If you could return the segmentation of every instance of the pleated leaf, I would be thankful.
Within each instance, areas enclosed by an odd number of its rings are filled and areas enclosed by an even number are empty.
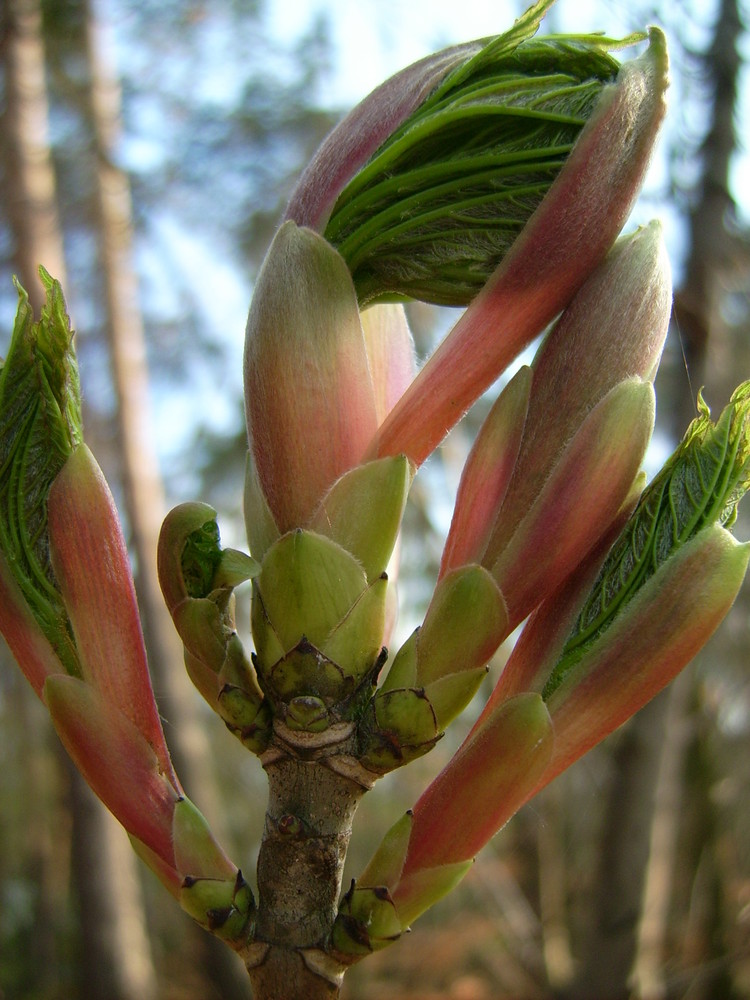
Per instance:
[[[544,695],[547,699],[594,642],[603,633],[656,570],[704,527],[713,524],[729,527],[735,521],[737,504],[750,484],[750,381],[737,388],[716,424],[712,423],[708,408],[699,396],[699,416],[692,422],[681,444],[643,494],[635,511],[604,563],[560,657],[544,689]]]
[[[7,357],[0,371],[0,547],[31,613],[68,672],[76,675],[79,669],[71,633],[50,561],[46,503],[49,487],[82,437],[79,379],[70,325],[60,284],[40,270],[47,296],[39,321],[35,321],[27,293],[18,285],[19,305]]]
[[[607,51],[623,44],[599,35],[532,38],[551,2],[544,0],[530,8],[510,31],[489,40],[470,58],[462,61],[394,131],[341,193],[324,233],[348,263],[361,301],[402,295],[448,305],[468,305],[500,262],[562,168],[582,128],[591,115],[604,86],[615,80],[620,65]]]

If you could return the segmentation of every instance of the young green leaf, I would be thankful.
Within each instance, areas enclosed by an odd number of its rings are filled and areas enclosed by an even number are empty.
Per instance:
[[[70,628],[51,566],[47,520],[47,498],[51,484],[82,437],[80,390],[73,338],[61,287],[44,269],[40,270],[47,296],[39,320],[35,321],[27,293],[17,284],[19,305],[7,357],[0,370],[0,548],[38,625],[69,673],[78,674],[78,664]]]
[[[714,523],[728,528],[734,523],[738,503],[750,485],[750,382],[745,382],[736,389],[715,425],[701,395],[698,399],[699,415],[690,425],[682,442],[643,494],[636,509],[606,559],[543,692],[546,701],[557,688],[572,668],[658,568],[702,529]]]
[[[349,264],[360,300],[406,296],[449,305],[466,305],[482,288],[558,175],[605,87],[615,80],[620,66],[608,51],[643,39],[642,34],[619,42],[600,35],[533,37],[551,2],[544,0],[530,8],[510,31],[491,39],[470,58],[461,62],[388,138],[342,191],[323,233]]]

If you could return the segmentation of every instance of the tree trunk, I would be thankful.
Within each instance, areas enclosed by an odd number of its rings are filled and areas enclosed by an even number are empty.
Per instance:
[[[76,841],[72,873],[79,906],[82,964],[81,991],[90,1000],[149,1000],[156,995],[156,978],[147,939],[137,931],[143,926],[143,907],[137,877],[137,865],[121,827],[90,793],[79,774],[70,768],[71,793],[70,804]],[[48,142],[48,110],[42,18],[39,0],[9,0],[6,45],[6,123],[9,203],[18,272],[37,313],[45,296],[37,271],[40,264],[66,286],[62,236],[57,212],[55,179]],[[43,922],[49,923],[50,912],[43,902],[48,892],[43,878],[39,887]],[[38,963],[38,970],[55,978],[54,962],[47,956]],[[41,856],[38,861],[40,873],[48,870],[48,863]],[[43,927],[38,938],[45,941],[49,927]],[[49,841],[37,837],[40,850]],[[117,901],[117,913],[113,913],[113,901]],[[107,912],[107,921],[97,919]]]
[[[167,732],[175,767],[190,797],[211,817],[212,827],[218,826],[218,812],[209,744],[199,720],[197,700],[182,666],[182,648],[159,591],[156,561],[158,537],[167,505],[151,435],[146,348],[133,255],[132,209],[128,178],[116,165],[120,128],[120,95],[104,24],[97,16],[95,0],[88,0],[86,6],[91,108],[96,142],[98,205],[101,239],[102,277],[105,288],[112,372],[117,402],[117,432],[130,541],[137,563],[136,584],[153,680],[163,715],[175,723]],[[197,929],[192,954],[204,955],[204,967],[226,998],[247,996],[248,988],[240,962],[224,945]]]
[[[702,147],[703,168],[698,199],[690,218],[690,243],[683,287],[675,295],[675,310],[685,362],[692,383],[690,397],[678,392],[673,393],[674,434],[679,435],[694,414],[693,389],[709,380],[709,343],[713,354],[722,353],[720,310],[721,279],[731,259],[731,241],[726,224],[735,212],[729,188],[730,161],[736,148],[734,122],[741,60],[736,46],[741,29],[737,0],[722,0],[717,15],[713,42],[705,58],[706,71],[714,92],[710,126]],[[687,673],[674,684],[670,692],[669,719],[658,762],[659,780],[651,837],[651,852],[646,876],[643,915],[635,974],[643,997],[658,1000],[668,994],[668,986],[664,977],[675,861],[683,807],[684,762],[690,725],[687,717],[694,687],[693,674]],[[714,812],[709,800],[700,802],[697,809]],[[697,786],[690,790],[702,799],[707,789]]]
[[[55,181],[49,153],[47,121],[48,116],[41,14],[38,3],[31,0],[9,0],[6,8],[5,43],[3,47],[6,106],[3,122],[3,149],[6,165],[6,199],[14,241],[15,267],[37,314],[44,301],[44,291],[37,273],[39,263],[44,262],[55,275],[63,275],[63,254],[55,202]],[[48,806],[48,812],[34,817],[28,828],[28,868],[35,882],[36,900],[30,962],[36,969],[35,980],[41,990],[50,989],[54,984],[57,961],[57,935],[59,920],[56,915],[60,900],[56,888],[55,868],[57,863],[55,838],[46,819],[50,806],[44,795],[50,783],[42,777],[52,767],[61,776],[60,759],[50,749],[50,740],[35,741],[23,758],[29,787],[36,789],[41,810]],[[24,720],[34,718],[33,694],[27,685],[14,687],[17,715]],[[24,726],[22,730],[25,737],[29,730]],[[59,789],[61,782],[52,782]]]
[[[643,879],[648,858],[649,832],[652,815],[655,779],[653,764],[664,736],[663,729],[667,701],[663,693],[647,705],[632,722],[622,732],[613,755],[614,770],[600,840],[591,925],[582,962],[570,995],[577,1000],[626,1000],[630,994],[629,977],[636,950],[636,936],[640,914]]]
[[[601,851],[602,867],[593,926],[599,928],[620,926],[618,932],[605,937],[596,932],[588,942],[575,997],[628,998],[635,956],[642,996],[663,996],[665,986],[657,965],[664,959],[676,839],[679,828],[684,754],[684,709],[693,681],[689,672],[634,718],[625,737],[639,752],[617,754],[618,773],[611,789]],[[683,287],[674,298],[682,359],[664,370],[678,383],[659,393],[661,399],[670,399],[671,432],[678,441],[695,412],[695,391],[704,384],[709,334],[716,330],[718,279],[727,256],[728,240],[725,224],[732,203],[728,188],[729,163],[735,144],[733,125],[739,60],[735,45],[739,27],[736,0],[722,0],[716,23],[715,39],[704,60],[715,89],[710,126],[703,148],[703,171],[699,198],[690,219],[690,248]],[[639,911],[641,915],[640,953],[637,946]],[[689,387],[685,392],[685,365],[688,369]],[[597,964],[601,973],[590,978]],[[610,980],[605,989],[603,969]]]
[[[155,1000],[159,994],[145,921],[137,868],[130,843],[122,828],[102,806],[70,763],[69,767],[71,782],[73,869],[76,883],[81,931],[80,964],[83,997],[89,1000]]]
[[[7,0],[6,14],[5,67],[6,109],[4,118],[7,158],[7,203],[15,244],[15,263],[36,314],[44,303],[44,290],[38,276],[38,267],[42,263],[52,275],[64,283],[65,273],[62,237],[57,213],[54,172],[51,161],[48,136],[48,106],[45,73],[45,58],[40,0]]]

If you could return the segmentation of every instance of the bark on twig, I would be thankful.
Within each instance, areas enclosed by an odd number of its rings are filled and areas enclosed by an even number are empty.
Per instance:
[[[256,997],[266,1000],[330,1000],[338,996],[346,964],[330,950],[330,937],[340,897],[343,867],[355,812],[362,796],[375,777],[354,758],[354,725],[340,722],[321,734],[293,732],[277,720],[272,744],[261,759],[269,777],[269,802],[257,869],[259,896],[256,940],[244,957]]]

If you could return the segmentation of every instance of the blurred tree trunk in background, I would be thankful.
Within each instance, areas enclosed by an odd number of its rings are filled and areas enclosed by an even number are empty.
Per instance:
[[[131,546],[136,562],[136,584],[154,685],[162,714],[177,723],[166,732],[177,771],[190,797],[209,815],[215,831],[220,822],[209,743],[199,718],[197,698],[184,671],[182,648],[162,598],[157,576],[157,544],[166,504],[151,428],[146,347],[134,261],[132,210],[128,177],[117,164],[121,124],[120,92],[114,68],[114,56],[103,21],[97,16],[96,0],[86,0],[87,53],[90,77],[90,103],[97,161],[96,176],[102,278],[105,288],[110,354],[117,406],[116,429]],[[226,946],[185,920],[186,934],[191,943],[190,956],[197,959],[225,1000],[249,996],[246,974],[240,962]]]
[[[56,745],[54,756],[59,779],[51,784],[59,791],[68,778],[74,852],[72,873],[80,927],[80,991],[89,1000],[149,1000],[156,997],[156,980],[147,938],[143,927],[144,915],[136,864],[125,834],[110,814],[102,807]],[[45,299],[37,268],[42,263],[55,278],[66,284],[62,237],[57,213],[55,181],[48,140],[48,110],[41,8],[38,0],[9,0],[5,49],[7,171],[10,213],[19,275],[37,312]],[[58,813],[59,806],[36,813],[31,838],[39,872],[38,934],[32,939],[39,952],[32,960],[52,987],[57,985],[59,969],[53,940],[56,927],[55,910],[61,899],[50,899],[51,885],[59,885],[59,845],[54,844],[60,821],[43,832],[35,828]],[[46,740],[28,756],[29,787],[42,789],[50,784],[39,777],[50,765],[39,759],[49,745]],[[18,697],[28,702],[34,695],[24,690]],[[37,707],[21,705],[24,716]]]
[[[55,212],[54,181],[47,139],[47,108],[41,16],[38,3],[9,0],[5,15],[5,36],[3,48],[6,103],[3,125],[3,147],[8,208],[15,246],[15,263],[36,312],[41,306],[45,296],[36,269],[43,259],[58,274],[63,265],[61,240]],[[46,805],[47,812],[34,811],[28,816],[25,861],[37,890],[33,915],[34,933],[29,944],[32,962],[42,971],[41,989],[53,989],[59,926],[60,886],[55,877],[59,862],[60,839],[56,843],[47,817],[60,806],[62,769],[49,739],[37,740],[32,736],[25,752],[17,758],[25,771],[20,783],[36,790],[37,801]],[[35,732],[40,722],[31,699],[36,698],[26,684],[12,683],[9,691],[16,716],[28,722],[20,728],[22,737]]]
[[[626,1000],[632,993],[635,962],[636,996],[651,1000],[669,996],[665,973],[671,924],[675,866],[684,811],[685,762],[692,721],[688,714],[695,682],[693,670],[688,670],[665,692],[639,713],[620,736],[614,752],[615,773],[609,791],[599,850],[599,872],[589,933],[585,941],[581,964],[570,994],[576,1000]],[[668,413],[668,432],[677,441],[695,414],[695,392],[708,381],[707,349],[719,350],[721,280],[731,252],[728,230],[734,207],[729,190],[729,165],[736,146],[734,127],[740,59],[736,46],[741,29],[736,0],[722,0],[717,15],[713,42],[703,58],[705,77],[712,90],[709,127],[701,152],[701,176],[689,222],[689,245],[684,281],[676,294],[674,331],[680,339],[681,351],[675,351],[672,339],[672,364],[663,366],[659,388],[660,414]],[[699,810],[712,811],[703,780],[690,787],[690,794],[701,798]],[[725,402],[728,388],[712,379],[706,395]],[[712,844],[705,840],[700,847],[693,845],[693,858],[711,852]],[[714,828],[710,822],[701,826],[701,836],[710,836]],[[730,996],[725,993],[691,992],[692,996]]]
[[[571,942],[571,928],[567,905],[567,874],[565,856],[563,782],[557,781],[543,790],[538,801],[544,819],[539,825],[537,837],[539,891],[539,905],[543,944],[544,962],[547,980],[554,991],[565,988],[572,978],[574,965]]]
[[[6,101],[4,128],[6,140],[7,204],[14,238],[16,266],[37,314],[44,301],[44,291],[38,275],[38,267],[42,263],[54,277],[64,282],[65,274],[62,238],[57,211],[54,174],[48,141],[48,104],[46,88],[45,61],[41,6],[39,0],[6,0],[4,54]]]
[[[653,808],[655,780],[654,764],[658,759],[663,733],[665,702],[661,696],[648,704],[628,726],[618,735],[612,758],[612,774],[596,858],[588,931],[584,938],[582,959],[570,992],[574,1000],[626,1000],[630,993],[628,981],[636,948],[636,938],[641,908],[643,877],[648,860],[649,834]]]
[[[69,760],[70,800],[73,817],[72,836],[72,872],[75,882],[81,932],[78,948],[80,995],[84,1000],[157,1000],[159,994],[145,918],[138,866],[134,861],[131,845],[123,830],[92,793]]]
[[[679,856],[691,874],[689,894],[685,896],[690,937],[702,939],[702,948],[683,947],[682,964],[697,971],[690,997],[727,998],[732,995],[727,975],[727,955],[722,933],[723,911],[717,901],[728,888],[722,885],[714,862],[719,828],[713,794],[714,762],[706,748],[704,727],[700,726],[701,694],[691,670],[668,692],[652,829],[650,861],[646,874],[643,913],[636,972],[640,995],[649,1000],[660,1000],[670,994],[665,969],[671,928],[671,901],[675,894],[675,865]],[[738,378],[736,359],[731,358],[722,314],[727,274],[733,270],[737,254],[736,209],[730,190],[730,167],[737,145],[735,125],[742,60],[737,46],[742,29],[737,0],[720,0],[713,39],[703,63],[713,99],[708,130],[701,149],[702,171],[697,196],[689,220],[689,247],[684,279],[675,296],[675,319],[691,384],[691,395],[675,390],[672,394],[672,425],[675,438],[694,414],[693,395],[705,383],[708,397],[723,404]],[[727,637],[721,636],[715,647],[723,650]]]

